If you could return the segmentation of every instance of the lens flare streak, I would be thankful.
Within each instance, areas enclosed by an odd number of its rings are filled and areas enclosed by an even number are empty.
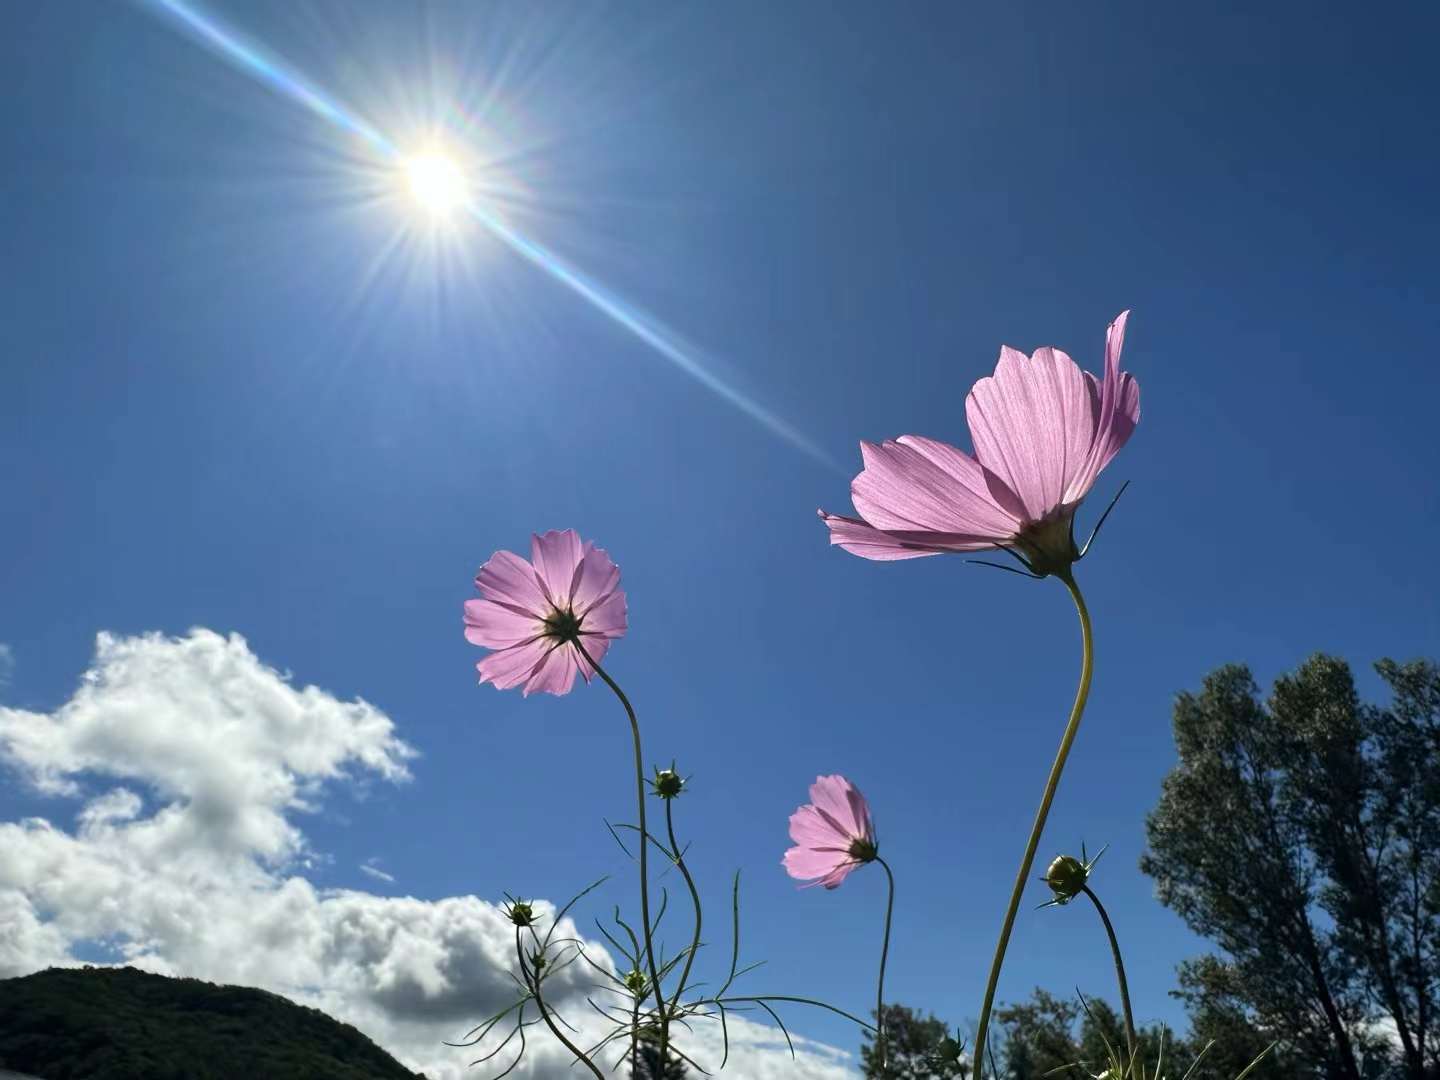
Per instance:
[[[522,235],[486,207],[468,198],[463,207],[475,220],[517,254],[558,281],[716,395],[813,460],[840,472],[840,465],[798,429],[711,371],[669,329],[596,283],[543,246]],[[359,136],[389,163],[397,163],[403,158],[397,146],[382,133],[296,73],[271,53],[182,0],[137,0],[144,7],[160,15],[233,66],[343,130]]]

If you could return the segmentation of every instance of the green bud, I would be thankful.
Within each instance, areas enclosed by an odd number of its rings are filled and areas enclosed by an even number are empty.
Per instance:
[[[965,1044],[963,1039],[947,1035],[935,1047],[929,1056],[928,1063],[930,1068],[934,1073],[947,1077],[965,1075],[966,1065],[962,1058]]]
[[[672,768],[661,770],[657,770],[654,778],[651,782],[654,794],[663,799],[670,800],[681,794],[686,781]]]
[[[505,907],[504,912],[509,920],[516,926],[525,927],[533,925],[536,919],[532,905],[528,902],[517,900],[511,902]]]
[[[1086,886],[1091,868],[1070,855],[1061,855],[1054,859],[1047,870],[1044,879],[1054,895],[1054,903],[1065,904],[1074,899]]]
[[[646,991],[647,981],[644,975],[637,969],[632,969],[623,976],[624,985],[635,997],[639,997]]]

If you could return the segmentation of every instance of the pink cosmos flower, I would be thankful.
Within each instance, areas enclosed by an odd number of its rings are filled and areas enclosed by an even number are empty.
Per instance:
[[[856,867],[877,859],[878,849],[868,803],[856,787],[842,775],[819,776],[810,788],[811,803],[800,807],[790,816],[789,833],[796,846],[787,850],[782,863],[791,876],[805,882],[805,887],[819,884],[834,890]]]
[[[533,535],[531,562],[509,551],[496,552],[474,579],[483,598],[468,600],[464,606],[465,637],[473,644],[496,650],[477,663],[481,683],[491,682],[500,690],[522,685],[524,697],[541,690],[561,696],[571,690],[577,670],[589,681],[594,673],[575,643],[580,642],[594,663],[599,663],[613,640],[623,636],[627,627],[626,595],[618,589],[620,572],[605,551],[583,541],[573,529]]]
[[[1065,569],[1078,557],[1070,531],[1075,511],[1099,475],[1131,435],[1139,420],[1139,388],[1133,377],[1119,368],[1128,310],[1108,326],[1103,380],[1081,370],[1066,353],[1046,346],[1030,356],[1003,346],[994,375],[977,381],[966,401],[966,414],[975,456],[948,444],[909,434],[881,444],[861,442],[864,470],[852,481],[852,499],[859,518],[820,513],[830,531],[832,544],[871,560],[892,560],[996,548],[1017,549],[1040,575]]]

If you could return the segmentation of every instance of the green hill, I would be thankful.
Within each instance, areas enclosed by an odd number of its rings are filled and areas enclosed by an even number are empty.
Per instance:
[[[423,1075],[410,1072],[354,1027],[266,991],[156,975],[129,968],[53,969],[0,982],[0,1067],[51,1080],[376,1080],[424,1080]]]

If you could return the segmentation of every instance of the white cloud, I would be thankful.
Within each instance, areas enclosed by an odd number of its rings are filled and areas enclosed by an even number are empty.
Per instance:
[[[13,677],[15,666],[15,659],[12,647],[0,641],[0,690],[8,686]]]
[[[71,699],[50,714],[0,707],[0,758],[42,792],[81,799],[72,831],[38,818],[0,824],[0,977],[73,962],[77,945],[99,943],[113,947],[116,960],[158,972],[268,988],[353,1024],[410,1066],[437,1080],[481,1080],[482,1072],[465,1068],[478,1052],[443,1046],[514,999],[513,928],[497,905],[470,895],[432,900],[317,888],[296,872],[316,856],[293,819],[316,806],[327,785],[410,779],[405,762],[414,755],[383,712],[360,700],[345,702],[311,685],[297,690],[285,676],[259,662],[242,638],[197,630],[182,638],[98,636],[95,661]],[[798,1039],[799,1061],[792,1063],[778,1030],[738,1017],[731,1022],[731,1061],[724,1074],[746,1080],[854,1080],[845,1054]],[[582,963],[553,975],[550,996],[586,1034],[599,1022],[583,1002],[592,979]],[[524,1065],[510,1075],[526,1080],[574,1077],[563,1050],[535,1028]],[[689,1046],[707,1067],[719,1063],[719,1027],[708,1024]],[[605,948],[590,940],[586,950],[601,966],[612,966]],[[370,859],[360,869],[382,881],[391,877]],[[566,918],[556,936],[582,937]],[[554,906],[537,901],[537,911],[553,918]]]

